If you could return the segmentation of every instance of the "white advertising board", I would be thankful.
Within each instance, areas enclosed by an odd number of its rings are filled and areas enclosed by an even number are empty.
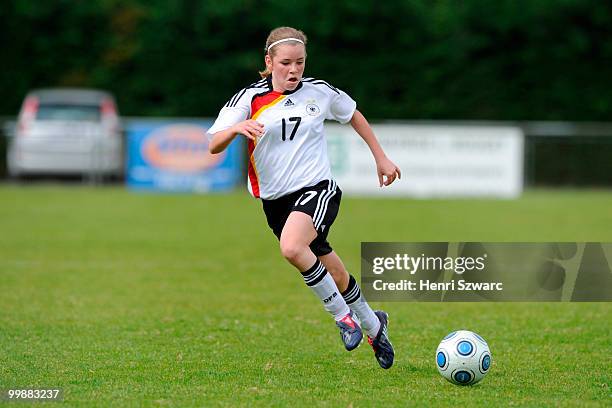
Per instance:
[[[523,187],[523,161],[524,137],[520,128],[496,126],[374,125],[373,129],[388,157],[400,167],[403,177],[388,187],[379,188],[375,163],[367,145],[351,127],[327,123],[326,128],[332,172],[339,185],[347,195],[363,195],[409,196],[418,198],[441,197],[488,197],[515,198],[521,194]]]

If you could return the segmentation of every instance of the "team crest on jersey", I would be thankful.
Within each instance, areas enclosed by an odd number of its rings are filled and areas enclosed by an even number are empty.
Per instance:
[[[312,116],[316,116],[320,114],[320,108],[314,103],[310,103],[306,105],[306,110],[307,114]]]

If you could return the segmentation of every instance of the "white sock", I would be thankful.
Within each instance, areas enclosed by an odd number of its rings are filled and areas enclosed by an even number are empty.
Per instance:
[[[380,328],[380,321],[362,295],[359,286],[354,277],[350,274],[348,287],[342,294],[343,297],[350,309],[352,311],[356,314],[361,323],[362,329],[366,332],[368,336],[372,338],[376,337]]]
[[[340,320],[350,313],[350,310],[331,276],[327,271],[321,262],[318,259],[315,264],[309,269],[301,273],[306,283],[323,303],[324,307],[329,313],[333,315],[336,321]]]

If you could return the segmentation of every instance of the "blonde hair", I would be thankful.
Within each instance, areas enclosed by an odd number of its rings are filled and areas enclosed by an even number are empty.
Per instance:
[[[271,59],[274,55],[274,50],[276,46],[272,47],[272,49],[268,49],[272,43],[281,40],[289,38],[295,38],[301,40],[306,47],[307,42],[307,38],[305,34],[301,31],[291,27],[279,27],[272,30],[268,36],[266,42],[265,53],[270,55]],[[262,71],[258,72],[262,78],[268,77],[271,73],[267,67]],[[288,43],[298,44],[298,41],[289,41]]]

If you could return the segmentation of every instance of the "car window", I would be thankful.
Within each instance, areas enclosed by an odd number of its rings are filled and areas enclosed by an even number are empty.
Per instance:
[[[36,116],[36,120],[65,120],[88,121],[100,121],[100,108],[95,105],[79,105],[57,104],[41,104],[38,109]]]

